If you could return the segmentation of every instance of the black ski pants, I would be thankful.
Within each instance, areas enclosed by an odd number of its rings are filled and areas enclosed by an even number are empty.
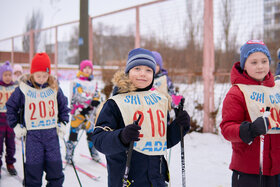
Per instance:
[[[250,174],[248,174],[233,170],[232,179],[232,187],[259,187],[260,181],[260,175]],[[279,175],[271,176],[264,176],[263,174],[262,179],[262,183],[263,183],[262,187],[278,187],[278,182]]]

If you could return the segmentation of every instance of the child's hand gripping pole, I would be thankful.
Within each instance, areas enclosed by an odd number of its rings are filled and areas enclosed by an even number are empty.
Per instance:
[[[129,145],[129,147],[127,157],[125,172],[123,179],[123,187],[128,187],[132,184],[131,183],[128,179],[128,176],[130,168],[130,163],[133,149],[134,143],[134,141],[131,141]],[[138,125],[139,122],[142,116],[141,114],[140,114],[137,120],[133,122],[134,125]]]
[[[264,135],[260,135],[260,164],[259,168],[260,172],[259,170],[260,175],[259,173],[260,177],[260,186],[262,186],[262,182],[263,168],[263,158],[264,142]],[[270,107],[266,107],[266,109],[263,115],[263,119],[265,124],[265,127],[268,128],[268,124],[266,124],[267,122],[265,118],[268,118],[269,117],[271,112],[270,111]],[[266,129],[266,133],[268,130],[269,129]]]
[[[186,186],[185,171],[185,160],[184,145],[184,141],[183,126],[180,126],[181,142],[181,159],[182,175],[182,186],[184,187]],[[178,112],[183,111],[183,110],[185,99],[186,98],[182,97],[178,107]]]

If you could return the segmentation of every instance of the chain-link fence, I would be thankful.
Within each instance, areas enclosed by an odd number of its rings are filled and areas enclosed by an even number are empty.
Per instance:
[[[168,70],[170,78],[177,84],[183,83],[196,84],[202,81],[203,50],[204,0],[159,0],[133,7],[127,8],[104,14],[90,17],[89,58],[94,62],[96,77],[102,78],[106,84],[110,82],[113,74],[120,66],[124,66],[128,52],[135,47],[138,40],[140,47],[161,52],[164,63],[164,68]],[[215,78],[216,84],[229,83],[230,70],[234,62],[239,61],[239,50],[242,44],[251,39],[260,39],[264,41],[270,50],[272,58],[271,69],[274,73],[278,62],[276,51],[280,46],[278,35],[280,31],[280,0],[213,0],[213,12],[215,55]],[[0,39],[0,62],[7,60],[17,63],[22,63],[27,70],[31,59],[35,52],[46,51],[50,56],[57,75],[63,79],[72,79],[79,64],[78,55],[79,49],[79,22],[74,20],[73,22],[35,30],[5,39]],[[220,102],[215,102],[215,108],[220,109]],[[193,109],[199,109],[202,101],[200,101]],[[223,90],[217,101],[227,92]]]

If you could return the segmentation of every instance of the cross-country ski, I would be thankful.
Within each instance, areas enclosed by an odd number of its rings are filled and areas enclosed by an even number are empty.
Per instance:
[[[87,155],[80,153],[80,156],[84,158],[86,158],[93,161],[98,164],[105,168],[107,168],[107,167],[105,163],[101,161],[97,161],[95,160],[91,157]]]

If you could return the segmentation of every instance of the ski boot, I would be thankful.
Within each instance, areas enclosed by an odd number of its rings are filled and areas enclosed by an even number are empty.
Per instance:
[[[65,158],[67,163],[71,163],[72,158],[73,160],[74,149],[75,147],[72,141],[67,141],[66,144],[66,154]]]
[[[15,169],[13,164],[7,164],[7,171],[10,173],[8,174],[15,176],[13,175],[17,175],[17,173],[16,169]]]
[[[88,145],[91,157],[93,158],[91,159],[97,162],[101,162],[99,161],[101,160],[97,151],[93,145],[92,141],[88,141]]]

